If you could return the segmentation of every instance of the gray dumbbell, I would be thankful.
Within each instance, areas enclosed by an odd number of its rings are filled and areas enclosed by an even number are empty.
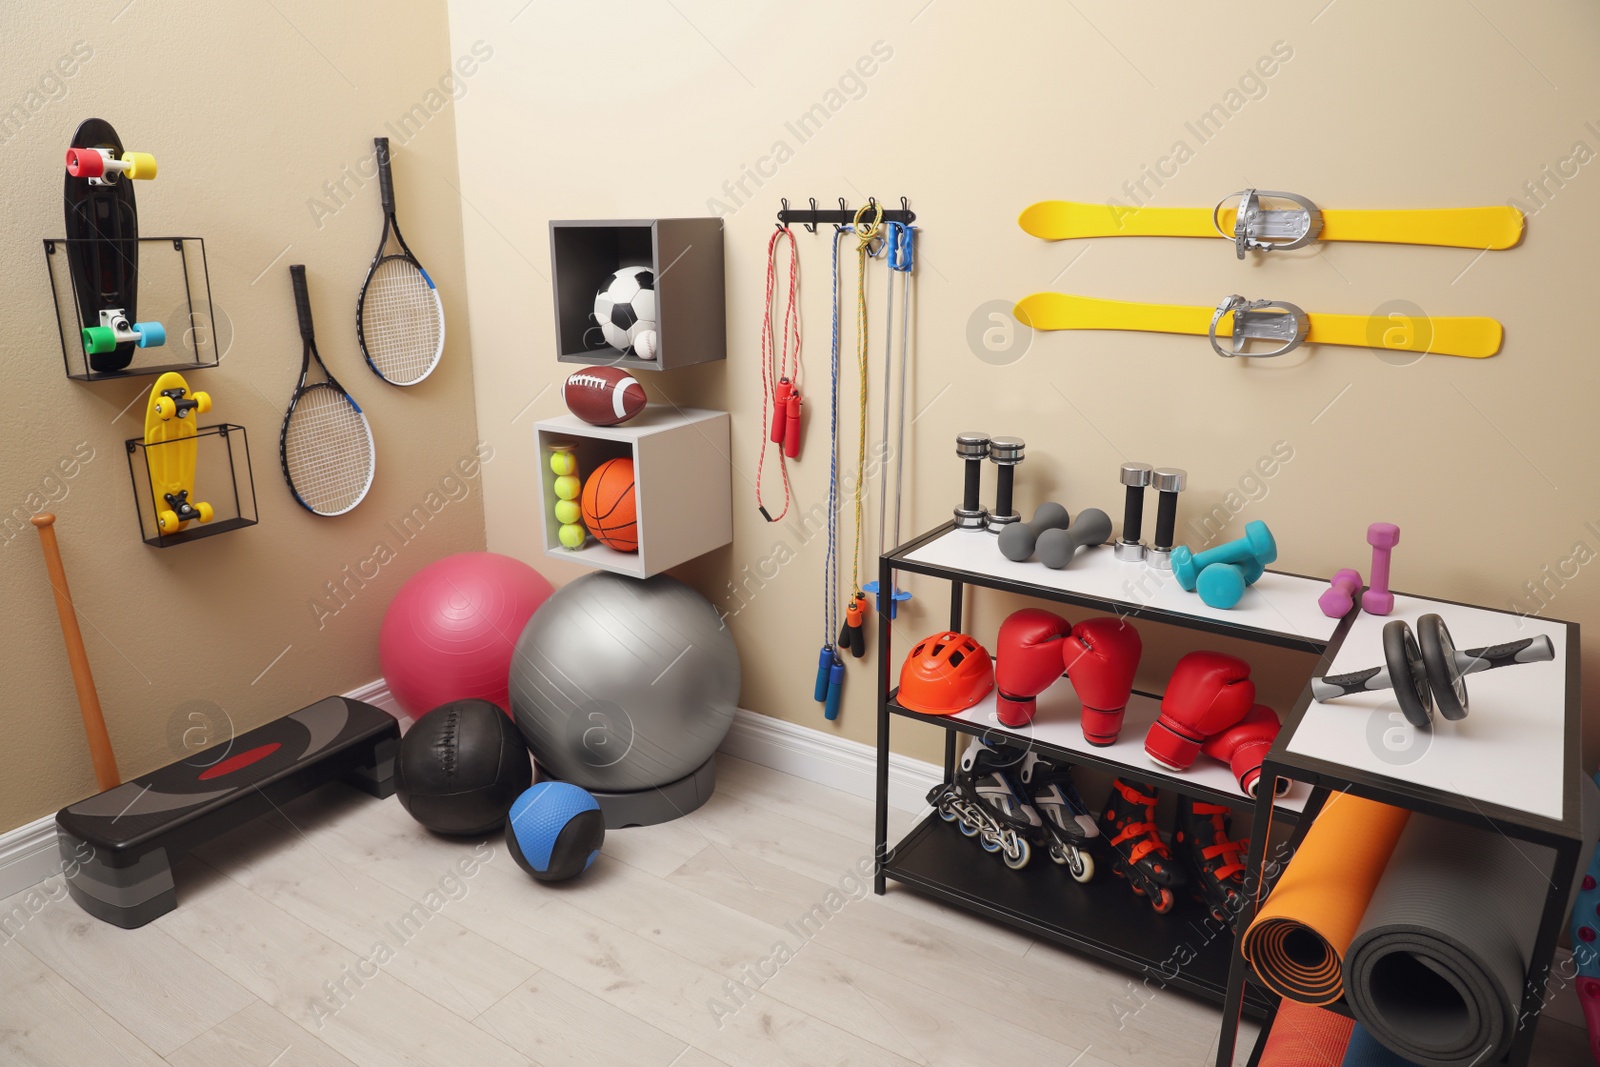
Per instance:
[[[1065,529],[1050,529],[1040,534],[1037,541],[1036,550],[1040,560],[1049,568],[1058,569],[1066,567],[1080,548],[1104,543],[1111,535],[1111,520],[1105,512],[1099,509],[1090,508],[1080,512],[1077,523]]]
[[[1069,512],[1061,505],[1054,502],[1045,502],[1036,509],[1032,519],[1025,523],[1011,523],[1002,528],[998,536],[998,545],[1002,554],[1012,561],[1025,561],[1033,555],[1038,537],[1048,530],[1069,528],[1070,522]]]

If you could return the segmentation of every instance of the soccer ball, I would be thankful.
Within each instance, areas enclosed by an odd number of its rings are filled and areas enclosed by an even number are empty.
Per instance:
[[[625,353],[632,351],[641,333],[656,331],[656,298],[653,272],[645,266],[629,266],[621,268],[606,278],[599,288],[594,303],[594,317],[607,344]]]

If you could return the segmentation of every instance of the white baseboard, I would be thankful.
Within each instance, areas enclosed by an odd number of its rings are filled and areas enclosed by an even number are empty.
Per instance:
[[[737,709],[731,729],[720,747],[721,752],[869,799],[875,795],[876,748],[849,739],[743,709]],[[889,803],[896,808],[917,813],[927,809],[926,793],[942,779],[942,769],[934,764],[891,753],[889,764]]]
[[[35,885],[58,872],[61,868],[58,850],[55,818],[52,813],[0,835],[0,899],[4,899]]]

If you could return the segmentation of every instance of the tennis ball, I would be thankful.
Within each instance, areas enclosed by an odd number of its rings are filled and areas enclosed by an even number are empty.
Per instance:
[[[577,500],[581,492],[581,480],[574,475],[566,475],[555,478],[554,491],[559,499],[565,501]]]
[[[578,549],[584,544],[586,537],[586,530],[583,526],[575,524],[567,524],[561,526],[558,532],[559,542],[568,549]]]
[[[559,500],[554,506],[554,515],[558,523],[565,525],[576,524],[581,521],[581,506],[574,500]]]
[[[559,476],[565,476],[575,474],[577,467],[576,457],[572,453],[563,451],[557,451],[552,453],[550,460],[550,467],[553,473]]]

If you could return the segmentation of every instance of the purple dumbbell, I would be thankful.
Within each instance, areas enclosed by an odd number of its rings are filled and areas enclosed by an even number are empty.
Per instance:
[[[1374,523],[1369,526],[1366,539],[1373,548],[1371,575],[1371,584],[1362,597],[1362,608],[1370,614],[1384,616],[1392,610],[1394,605],[1394,596],[1389,590],[1389,579],[1392,548],[1399,543],[1400,529],[1397,525],[1389,523]]]
[[[1319,598],[1319,606],[1325,615],[1332,618],[1340,618],[1349,613],[1362,586],[1362,578],[1359,572],[1350,568],[1344,568],[1336,572],[1327,590],[1323,592]]]

